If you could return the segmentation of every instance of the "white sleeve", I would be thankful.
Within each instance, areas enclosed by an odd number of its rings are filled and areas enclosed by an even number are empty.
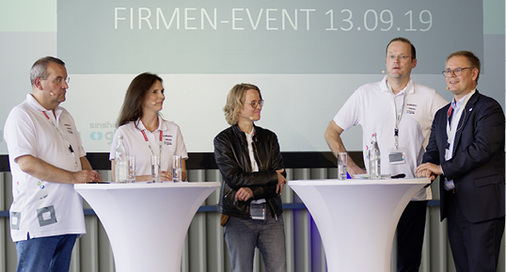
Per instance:
[[[177,128],[177,134],[176,151],[176,155],[180,155],[181,156],[185,159],[188,159],[187,151],[185,145],[181,130],[180,129],[178,125]]]
[[[434,118],[436,112],[443,107],[449,103],[445,98],[444,98],[436,91],[433,98],[433,102],[431,104],[432,108],[431,111],[433,115],[432,117]]]
[[[10,113],[5,123],[4,130],[4,138],[7,144],[9,154],[14,160],[19,157],[25,155],[31,155],[35,157],[38,157],[37,151],[35,147],[32,143],[36,142],[36,136],[35,129],[33,125],[33,122],[26,113],[18,108],[14,108]]]
[[[356,90],[348,99],[341,108],[335,116],[333,120],[340,127],[345,131],[350,128],[359,124],[361,119],[360,112],[360,108],[363,107],[360,95],[359,90]]]

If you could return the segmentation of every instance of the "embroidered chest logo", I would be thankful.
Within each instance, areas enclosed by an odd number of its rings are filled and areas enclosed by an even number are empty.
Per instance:
[[[411,103],[407,103],[406,106],[406,112],[407,114],[411,114],[412,115],[416,113],[417,105],[418,104]]]
[[[74,133],[70,124],[66,123],[62,126],[64,126],[64,128],[68,134],[73,135]]]
[[[163,144],[166,145],[170,146],[173,145],[173,135],[167,134],[168,135],[163,135]]]

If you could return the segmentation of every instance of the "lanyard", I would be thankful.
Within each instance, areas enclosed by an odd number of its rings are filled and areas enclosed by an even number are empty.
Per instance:
[[[454,109],[452,104],[450,104],[450,108],[448,114],[447,123],[447,151],[451,152],[449,155],[451,159],[453,151],[453,146],[452,146],[456,133],[460,128],[458,128],[458,125],[462,116],[463,113],[465,118],[465,108],[469,99],[474,93],[474,91],[473,91],[467,95],[460,106],[457,106],[457,102],[453,103],[455,104],[455,108]],[[450,112],[453,111],[453,113]]]
[[[258,165],[255,158],[254,154],[254,150],[252,145],[253,143],[253,137],[255,134],[255,132],[254,127],[250,133],[246,133],[245,132],[248,145],[248,149],[251,165],[252,172],[258,172],[259,170]]]
[[[47,114],[45,111],[42,111],[45,116],[50,124],[53,126],[63,140],[67,145],[70,152],[74,159],[74,164],[76,171],[78,168],[78,163],[77,158],[71,144],[70,143],[66,137],[64,137],[64,136],[60,130],[51,119]]]
[[[405,106],[405,102],[407,94],[406,91],[403,95],[402,106],[400,111],[397,111],[397,106],[395,102],[395,97],[392,91],[391,94],[391,100],[393,104],[393,108],[395,117],[394,138],[394,144],[397,151],[399,144],[399,125],[400,121],[401,121]]]
[[[146,142],[150,150],[152,155],[154,156],[155,154],[153,149],[145,132],[145,129],[141,130],[141,131]],[[161,158],[162,151],[162,147],[163,135],[162,130],[159,130],[159,155]]]

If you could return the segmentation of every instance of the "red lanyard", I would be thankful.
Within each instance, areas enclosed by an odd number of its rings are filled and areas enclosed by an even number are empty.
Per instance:
[[[146,129],[142,130],[141,131],[146,142],[150,150],[152,155],[155,155],[154,151],[145,132],[145,130]],[[161,158],[162,151],[162,147],[163,135],[162,130],[159,130],[159,155]]]

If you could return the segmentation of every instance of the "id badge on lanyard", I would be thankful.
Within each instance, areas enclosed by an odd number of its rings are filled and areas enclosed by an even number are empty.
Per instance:
[[[388,155],[389,162],[391,165],[400,164],[404,164],[406,161],[405,154],[406,154],[404,150],[401,148],[395,148],[391,149]]]
[[[396,105],[394,96],[392,96],[392,101],[394,108],[395,119],[394,138],[394,148],[390,149],[388,155],[389,162],[391,165],[404,164],[406,161],[406,153],[404,149],[399,147],[399,126],[404,110],[406,96],[406,92],[403,97],[402,106],[401,110],[397,112],[397,107]]]
[[[250,215],[251,219],[256,220],[265,220],[266,216],[266,203],[267,203],[265,199],[259,199],[257,200],[252,200],[250,203]],[[246,135],[248,143],[248,148],[250,159],[252,165],[251,166],[253,170],[253,172],[258,172],[258,165],[255,159],[253,152],[253,145],[252,147],[253,138],[252,138],[256,131],[252,130],[252,132],[247,134]]]
[[[250,204],[250,215],[252,219],[257,220],[265,220],[266,216],[266,202],[258,203],[257,203],[253,201]]]

